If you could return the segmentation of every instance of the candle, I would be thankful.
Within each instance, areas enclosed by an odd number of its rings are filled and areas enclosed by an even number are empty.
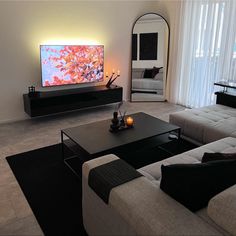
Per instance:
[[[115,73],[115,69],[113,67],[112,71],[113,75]]]
[[[120,70],[118,70],[117,73],[118,76],[120,76]]]
[[[108,72],[106,72],[106,77],[108,77]]]
[[[127,127],[128,126],[133,126],[134,121],[132,117],[128,117],[126,120]]]

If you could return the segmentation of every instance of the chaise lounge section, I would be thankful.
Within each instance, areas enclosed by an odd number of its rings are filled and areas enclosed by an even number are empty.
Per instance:
[[[82,180],[83,182],[83,220],[86,231],[90,235],[232,235],[236,235],[236,184],[228,188],[211,199],[207,207],[195,212],[191,211],[168,195],[160,189],[161,171],[161,164],[167,165],[178,163],[200,163],[204,152],[213,152],[236,153],[236,138],[228,137],[192,150],[152,164],[144,167],[138,170],[143,176],[130,181],[111,189],[108,205],[92,190],[88,184],[88,179],[89,173],[93,168],[118,159],[115,155],[111,154],[84,163]]]
[[[170,114],[169,122],[178,126],[181,127],[181,133],[185,139],[191,140],[193,142],[200,144],[204,144],[208,143],[227,137],[236,137],[236,108],[218,104],[213,105],[195,109],[190,109]]]

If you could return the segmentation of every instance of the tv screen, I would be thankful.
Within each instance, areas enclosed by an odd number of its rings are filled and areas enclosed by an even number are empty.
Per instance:
[[[103,81],[104,69],[104,46],[100,45],[41,45],[40,48],[41,70],[42,76],[42,87],[52,86],[56,86],[72,84],[88,83],[93,82],[98,82]]]

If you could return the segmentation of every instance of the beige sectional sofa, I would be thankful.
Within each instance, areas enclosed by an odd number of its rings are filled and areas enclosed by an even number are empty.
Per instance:
[[[169,122],[178,126],[181,127],[181,132],[184,138],[189,139],[194,142],[200,144],[204,144],[208,143],[227,137],[236,137],[236,108],[231,107],[217,104],[213,105],[195,109],[189,109],[182,111],[170,114]]]
[[[90,235],[173,235],[236,235],[236,185],[229,188],[212,198],[209,203],[208,207],[194,213],[166,194],[160,189],[161,169],[161,164],[188,163],[197,163],[201,161],[204,152],[222,152],[231,153],[236,152],[236,138],[229,137],[211,143],[192,150],[152,164],[137,170],[144,175],[112,189],[110,195],[108,205],[88,186],[88,177],[90,170],[97,166],[110,162],[118,158],[114,155],[110,154],[84,163],[82,180],[83,182],[83,220],[86,231]]]

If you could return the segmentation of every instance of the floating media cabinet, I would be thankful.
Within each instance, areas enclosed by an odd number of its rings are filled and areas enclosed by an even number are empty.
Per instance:
[[[105,86],[98,86],[81,88],[73,89],[62,90],[50,91],[46,91],[36,92],[33,96],[28,94],[23,94],[24,106],[24,110],[29,116],[34,117],[52,114],[62,112],[85,108],[113,103],[122,102],[122,95],[123,91],[122,87],[117,86],[113,85],[109,88]]]

